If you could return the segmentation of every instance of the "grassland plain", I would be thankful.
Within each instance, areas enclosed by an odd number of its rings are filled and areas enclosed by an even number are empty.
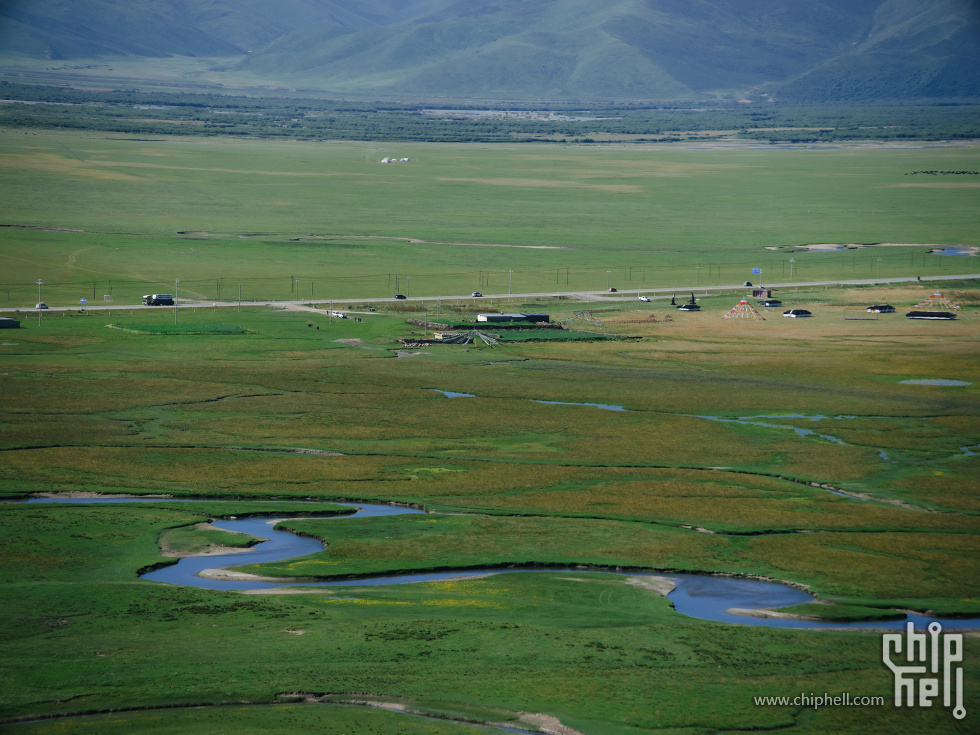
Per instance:
[[[602,333],[639,336],[640,341],[425,348],[397,351],[396,336],[422,333],[393,308],[358,314],[364,321],[256,307],[181,311],[140,309],[46,315],[0,338],[0,494],[7,499],[39,491],[128,492],[235,498],[226,513],[251,513],[251,500],[350,499],[414,503],[448,514],[332,527],[292,520],[330,545],[319,558],[295,561],[294,575],[327,565],[343,576],[390,570],[529,561],[760,574],[812,587],[837,617],[896,607],[977,614],[978,284],[958,282],[947,293],[965,307],[951,324],[911,322],[898,313],[872,321],[845,320],[872,303],[916,304],[936,290],[927,280],[914,286],[780,291],[785,305],[813,309],[814,319],[724,320],[742,292],[701,299],[702,313],[686,314],[631,298],[592,304],[495,300],[500,310],[540,309],[560,321],[592,308]],[[37,137],[3,133],[4,240],[11,303],[33,304],[39,275],[57,304],[112,294],[117,304],[180,280],[190,296],[229,298],[240,281],[282,297],[377,296],[390,287],[435,295],[501,287],[513,266],[515,290],[552,288],[567,267],[568,290],[618,283],[742,282],[754,267],[804,278],[952,273],[965,261],[906,247],[819,253],[763,250],[811,241],[975,244],[976,187],[904,176],[913,170],[975,168],[976,149],[732,151],[610,148],[416,146],[406,167],[375,166],[387,146],[138,139],[40,133]],[[976,640],[967,639],[967,721],[958,722],[944,709],[753,707],[752,695],[824,692],[892,696],[878,634],[759,630],[680,617],[661,596],[603,575],[538,574],[316,594],[245,596],[142,582],[136,571],[166,561],[160,546],[221,539],[192,529],[219,512],[202,506],[48,507],[2,505],[4,543],[0,716],[5,718],[174,705],[274,703],[282,692],[363,693],[463,719],[517,721],[517,712],[547,713],[586,733],[794,728],[801,732],[971,731],[977,700]],[[309,732],[308,716],[348,724],[350,733],[433,727],[310,709],[287,715],[269,710],[235,709],[215,728],[212,709],[165,714],[157,728],[218,733],[231,722],[260,731],[274,717],[279,732]],[[436,308],[471,317],[478,302],[434,303],[410,313]],[[561,246],[562,250],[430,244],[434,242]],[[112,726],[140,730],[151,713],[132,713]],[[100,722],[72,719],[64,728],[99,730]],[[958,385],[905,385],[913,379],[956,380]],[[537,401],[615,405],[624,411]]]
[[[624,343],[520,343],[497,348],[429,347],[396,358],[394,336],[413,332],[402,311],[364,313],[362,322],[264,308],[198,309],[186,319],[196,329],[166,334],[171,310],[46,317],[4,337],[0,355],[4,391],[2,487],[7,498],[39,491],[131,492],[239,498],[224,513],[248,513],[243,499],[357,499],[416,503],[450,515],[287,524],[326,541],[327,552],[281,565],[244,568],[289,578],[534,562],[758,574],[809,586],[826,602],[824,615],[851,618],[894,608],[977,614],[976,424],[975,291],[966,282],[949,291],[965,304],[957,321],[946,324],[911,322],[897,314],[869,322],[843,319],[864,302],[916,303],[934,290],[928,283],[913,287],[790,291],[781,297],[818,315],[810,320],[725,321],[733,296],[707,297],[699,314],[669,314],[663,305],[611,301],[593,306],[605,332],[639,334],[643,340]],[[891,697],[890,674],[880,662],[880,637],[872,633],[792,632],[707,623],[681,617],[654,593],[593,574],[537,574],[315,594],[245,596],[140,582],[135,571],[158,563],[177,529],[187,545],[196,525],[220,513],[203,505],[96,508],[5,505],[4,597],[18,602],[4,608],[3,717],[178,705],[274,702],[281,692],[368,693],[423,711],[477,721],[516,721],[520,712],[544,712],[585,733],[787,727],[805,731],[968,731],[944,709],[752,707],[752,695],[830,691]],[[283,732],[304,732],[310,716],[351,725],[342,732],[424,731],[431,723],[381,724],[320,703],[278,718]],[[114,727],[131,732],[159,714],[159,727],[215,732],[205,711],[118,714]],[[270,710],[234,710],[228,720],[259,731]],[[71,731],[98,730],[102,722],[81,717],[62,722]],[[966,672],[968,712],[977,704],[975,664]],[[906,385],[901,380],[958,379],[966,386]],[[541,400],[618,405],[628,410],[542,404]],[[555,319],[571,316],[583,305],[563,304]],[[826,487],[871,498],[863,501],[832,494]],[[448,399],[440,389],[474,395]]]
[[[753,706],[751,696],[847,691],[866,696],[890,696],[890,673],[881,666],[879,635],[779,630],[713,624],[677,616],[663,597],[613,576],[587,573],[521,574],[393,587],[352,587],[315,594],[250,596],[142,583],[130,576],[134,567],[152,562],[160,530],[205,517],[184,508],[121,506],[99,508],[66,505],[4,507],[5,536],[30,545],[31,555],[3,556],[5,592],[20,605],[4,607],[3,706],[5,717],[114,710],[112,725],[125,733],[144,726],[212,732],[249,717],[240,705],[301,696],[371,699],[399,703],[420,711],[478,721],[517,721],[517,713],[546,711],[581,732],[622,733],[684,729],[699,731],[796,726],[799,731],[958,731],[948,712],[881,707],[819,710]],[[316,731],[329,732],[338,721],[351,724],[345,732],[440,732],[344,711],[288,712],[271,708],[251,714],[260,720],[248,732],[262,732],[261,718],[277,716],[276,732]],[[38,731],[98,732],[101,719],[74,718],[31,726]],[[975,701],[975,640],[967,639],[968,709]],[[179,712],[114,712],[122,708],[195,706]],[[201,703],[223,703],[239,707],[196,709]],[[227,710],[228,720],[215,726],[208,720]]]
[[[241,283],[244,299],[301,298],[325,300],[409,293],[416,296],[512,292],[741,283],[760,267],[766,280],[848,279],[954,273],[960,259],[929,254],[930,247],[881,247],[833,252],[794,252],[794,246],[809,243],[878,243],[976,246],[977,184],[972,177],[915,176],[922,170],[979,170],[977,146],[965,142],[946,148],[844,147],[832,150],[778,149],[762,145],[739,150],[688,147],[399,144],[395,152],[381,144],[207,139],[158,136],[148,139],[116,134],[0,131],[0,185],[6,193],[0,211],[0,239],[6,263],[2,287],[12,305],[35,304],[39,276],[50,304],[76,304],[81,297],[135,304],[144,292],[170,292],[179,278],[185,298],[236,298]],[[381,159],[396,152],[413,159],[406,164],[383,165]]]

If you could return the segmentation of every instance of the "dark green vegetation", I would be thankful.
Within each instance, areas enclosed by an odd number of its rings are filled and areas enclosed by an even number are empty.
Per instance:
[[[604,144],[728,140],[801,143],[864,141],[954,140],[980,138],[977,104],[965,103],[948,105],[905,103],[866,105],[835,104],[818,106],[702,102],[692,105],[626,103],[582,106],[569,104],[508,102],[489,105],[496,114],[484,114],[489,103],[453,103],[451,113],[423,108],[447,106],[444,100],[421,106],[417,103],[339,101],[316,95],[269,96],[253,92],[248,95],[140,90],[103,91],[1,82],[0,95],[12,102],[0,106],[0,126],[24,129],[51,128],[124,133],[136,135],[225,136],[324,141],[531,142]]]
[[[140,324],[128,324],[123,328],[129,331],[146,334],[211,334],[215,335],[224,334],[244,334],[249,331],[242,327],[223,323],[209,324]]]
[[[68,75],[100,84],[139,86],[160,82],[173,86],[307,88],[347,97],[583,100],[741,100],[866,101],[886,99],[960,99],[980,96],[977,9],[970,0],[822,0],[818,2],[715,0],[684,3],[671,0],[466,0],[298,0],[184,1],[130,0],[125,7],[99,0],[8,0],[0,10],[0,40],[6,71],[55,79]]]
[[[898,608],[978,615],[978,283],[971,279],[929,282],[929,275],[975,273],[974,259],[930,255],[930,244],[976,246],[976,186],[970,177],[915,172],[980,170],[976,149],[694,150],[690,148],[329,144],[183,137],[149,141],[100,133],[7,131],[0,136],[4,273],[0,302],[33,306],[39,277],[49,304],[138,303],[143,294],[175,292],[194,308],[139,307],[33,314],[0,340],[0,495],[9,499],[37,492],[155,493],[229,499],[226,505],[1,506],[0,718],[177,705],[258,705],[114,714],[110,724],[84,718],[32,725],[38,731],[243,731],[437,732],[442,723],[315,703],[276,709],[299,696],[376,699],[470,721],[516,721],[520,712],[545,713],[586,734],[788,728],[798,732],[971,732],[977,701],[976,639],[966,638],[967,721],[954,721],[948,709],[754,707],[752,696],[822,692],[893,696],[876,633],[795,632],[709,623],[682,617],[657,593],[604,574],[517,574],[438,584],[342,588],[306,594],[245,595],[141,582],[137,570],[169,561],[160,548],[210,546],[228,537],[196,528],[212,516],[257,513],[257,500],[333,500],[414,503],[437,513],[392,519],[287,522],[328,542],[323,555],[252,570],[306,576],[533,562],[760,574],[807,586],[831,604],[814,614],[860,619]],[[690,314],[618,293],[599,303],[539,297],[437,298],[440,294],[497,293],[516,292],[661,286],[742,283],[756,266],[785,283],[774,295],[813,319],[725,320],[745,289],[698,298],[703,311]],[[552,320],[642,340],[398,348],[397,338],[423,334],[408,317],[466,322],[481,309],[549,312]],[[963,306],[951,323],[909,322],[902,312],[938,289]],[[790,281],[918,275],[923,283],[798,289]],[[807,242],[921,243],[829,252],[801,252]],[[320,307],[290,312],[248,303],[248,298],[308,298]],[[404,292],[427,300],[352,306],[342,300]],[[884,301],[900,309],[867,322],[866,306]],[[403,149],[413,162],[391,167],[378,161]],[[950,379],[967,385],[909,385],[911,379]],[[330,300],[362,321],[329,317]],[[222,308],[211,301],[236,299],[242,282],[246,304]],[[624,406],[626,412],[537,401]]]
[[[324,698],[325,704],[283,704],[253,705],[233,704],[225,706],[165,709],[70,717],[19,725],[17,731],[34,735],[70,732],[75,733],[93,732],[105,735],[136,732],[147,735],[180,735],[191,732],[212,735],[266,735],[270,733],[317,733],[321,735],[362,735],[382,733],[386,735],[499,735],[500,729],[447,720],[470,720],[480,717],[517,726],[521,725],[513,713],[484,709],[462,708],[450,710],[413,706],[408,710],[424,717],[408,716],[395,712],[334,704],[329,702],[349,700],[353,697]]]

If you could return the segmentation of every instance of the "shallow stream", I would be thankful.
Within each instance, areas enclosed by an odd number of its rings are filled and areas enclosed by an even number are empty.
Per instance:
[[[225,530],[243,533],[269,540],[246,551],[231,554],[183,558],[178,563],[141,575],[144,579],[199,588],[234,591],[274,589],[282,587],[337,587],[399,584],[512,572],[562,572],[579,574],[596,572],[634,576],[655,576],[670,578],[677,586],[667,596],[679,613],[697,618],[721,622],[767,627],[815,629],[820,628],[851,628],[902,629],[907,620],[914,622],[917,628],[924,628],[933,618],[911,614],[900,620],[851,623],[819,622],[750,617],[726,612],[730,608],[748,609],[775,608],[812,602],[815,598],[806,592],[781,583],[713,575],[633,571],[609,571],[579,567],[500,567],[466,568],[425,573],[403,574],[324,582],[269,582],[207,579],[195,575],[204,570],[247,564],[280,561],[323,551],[325,547],[317,540],[274,529],[270,519],[284,519],[281,515],[266,517],[253,517],[235,520],[215,520],[212,525]],[[339,522],[346,518],[417,514],[424,511],[386,505],[357,504],[358,511],[352,515],[326,517]],[[65,499],[57,498],[37,498],[28,502],[106,503],[129,502],[161,502],[157,499],[125,498]],[[945,629],[980,627],[980,618],[939,620]]]

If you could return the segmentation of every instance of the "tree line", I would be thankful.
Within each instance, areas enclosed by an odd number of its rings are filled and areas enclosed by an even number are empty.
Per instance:
[[[418,104],[339,100],[310,97],[284,97],[130,90],[93,91],[63,87],[0,82],[0,97],[8,101],[0,106],[0,126],[11,128],[61,128],[145,135],[222,135],[309,140],[346,140],[452,142],[550,142],[554,143],[671,142],[718,135],[719,130],[731,137],[770,143],[813,143],[855,140],[952,140],[980,138],[980,104],[924,104],[783,106],[777,103],[743,104],[716,101],[691,104],[638,104],[582,106],[536,103],[496,105],[497,109],[551,112],[606,119],[582,120],[466,115],[495,105],[453,104],[462,113],[451,117],[426,114]]]

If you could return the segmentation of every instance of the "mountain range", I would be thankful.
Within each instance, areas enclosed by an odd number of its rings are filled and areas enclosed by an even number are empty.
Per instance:
[[[733,98],[835,101],[963,99],[980,97],[980,4],[972,0],[567,0],[0,0],[0,54],[54,60],[131,58],[206,57],[237,78],[348,95],[509,99],[679,100]]]

